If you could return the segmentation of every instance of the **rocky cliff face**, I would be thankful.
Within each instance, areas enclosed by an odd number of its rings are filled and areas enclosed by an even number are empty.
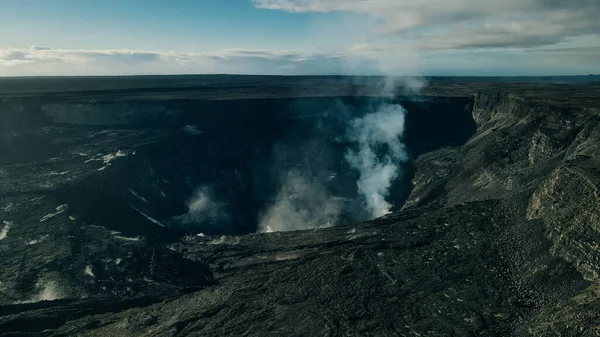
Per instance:
[[[547,224],[548,238],[554,243],[551,252],[571,262],[589,279],[598,279],[597,255],[599,202],[598,197],[597,145],[600,134],[598,111],[576,107],[562,108],[531,102],[507,94],[476,94],[473,115],[478,124],[478,134],[460,149],[448,150],[452,153],[460,151],[466,156],[451,169],[444,167],[441,171],[448,183],[432,182],[430,169],[417,170],[420,176],[415,181],[416,188],[408,204],[418,204],[421,199],[452,204],[479,200],[523,197],[528,198],[527,219],[541,219]],[[443,162],[438,164],[437,154],[431,153],[417,161],[419,166],[443,166]],[[431,190],[443,186],[444,192],[435,197],[420,190],[426,185]],[[422,182],[427,177],[428,183]],[[439,196],[448,198],[443,200]]]
[[[593,335],[598,332],[596,325],[590,321],[583,323],[579,319],[595,317],[590,311],[598,302],[597,292],[598,270],[598,212],[600,208],[598,197],[597,143],[598,131],[598,110],[575,107],[562,107],[533,101],[511,95],[477,93],[475,97],[473,115],[478,124],[478,132],[468,143],[458,149],[446,149],[424,155],[416,160],[417,173],[413,191],[404,209],[429,205],[441,207],[491,199],[502,206],[505,219],[512,225],[499,229],[499,238],[508,237],[510,242],[503,242],[500,248],[509,264],[513,281],[525,287],[534,297],[541,296],[547,299],[535,298],[532,318],[515,330],[519,334],[547,335],[557,333],[572,335]],[[588,286],[581,284],[570,290],[570,294],[553,300],[555,304],[548,303],[548,289],[543,289],[554,282],[563,286],[552,285],[554,292],[566,291],[570,282],[563,279],[565,268],[574,268],[581,276],[575,277],[590,281]],[[538,282],[546,277],[544,286],[530,282]]]
[[[453,107],[444,122],[430,126],[440,137],[434,140],[421,138],[425,129],[413,129],[408,142],[417,157],[410,168],[408,198],[402,209],[381,219],[316,230],[270,234],[183,236],[151,221],[164,222],[157,214],[169,208],[153,185],[166,193],[174,193],[160,179],[175,179],[177,170],[171,172],[157,162],[156,153],[165,153],[164,144],[182,144],[178,137],[203,137],[181,127],[197,123],[185,109],[185,105],[164,105],[182,113],[167,118],[172,128],[155,129],[149,124],[133,129],[128,116],[118,128],[93,128],[93,143],[89,142],[90,129],[54,125],[3,133],[2,194],[0,201],[0,256],[3,260],[0,287],[0,336],[108,336],[212,336],[216,335],[289,336],[319,335],[426,336],[597,336],[600,332],[600,218],[598,145],[600,140],[600,117],[593,105],[560,104],[526,95],[489,90],[466,97],[434,98]],[[37,110],[43,113],[21,125],[48,124],[47,118],[70,120],[69,113]],[[25,156],[8,145],[27,144],[32,148],[47,142],[47,150]],[[88,199],[73,197],[86,191],[93,192],[93,200],[117,200],[136,209],[102,201],[95,207],[88,206]],[[415,120],[424,119],[426,109],[408,104]],[[466,121],[464,113],[469,113],[477,128],[475,135]],[[467,131],[452,134],[460,125]],[[134,167],[137,173],[121,178]],[[94,110],[88,117],[107,113]],[[86,123],[85,117],[74,124]]]

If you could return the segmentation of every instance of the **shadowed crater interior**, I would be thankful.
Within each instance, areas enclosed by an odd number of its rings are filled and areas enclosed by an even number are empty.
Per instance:
[[[448,99],[413,97],[394,101],[370,98],[341,97],[336,98],[270,99],[207,101],[195,100],[169,102],[169,111],[177,111],[149,122],[132,123],[110,128],[132,130],[138,133],[135,149],[96,174],[59,190],[57,197],[88,223],[99,223],[128,235],[142,235],[162,242],[174,239],[185,233],[228,234],[246,234],[265,229],[266,216],[270,222],[308,222],[306,228],[334,225],[373,218],[357,185],[362,173],[347,160],[350,150],[359,153],[357,139],[348,136],[351,123],[386,106],[399,104],[406,110],[404,127],[400,139],[410,159],[392,162],[398,172],[392,179],[386,199],[395,211],[401,207],[410,192],[413,170],[409,160],[420,154],[440,147],[461,145],[475,133],[476,127],[471,115],[471,101],[467,99]],[[375,156],[382,156],[390,149],[383,145],[372,148]],[[142,136],[154,130],[164,130],[164,136],[156,138]],[[79,125],[70,127],[97,132],[99,126]],[[144,107],[151,106],[153,102],[143,101]],[[270,211],[276,204],[281,210]]]

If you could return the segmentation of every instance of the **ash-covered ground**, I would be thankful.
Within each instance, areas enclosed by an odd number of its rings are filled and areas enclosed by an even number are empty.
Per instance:
[[[465,336],[544,335],[591,336],[599,335],[599,237],[598,161],[600,85],[571,78],[533,79],[431,79],[422,90],[400,86],[392,92],[384,78],[176,76],[166,77],[0,79],[0,336],[212,336],[216,335],[337,336]]]

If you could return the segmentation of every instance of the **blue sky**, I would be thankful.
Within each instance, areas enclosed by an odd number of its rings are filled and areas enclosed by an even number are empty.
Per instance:
[[[24,48],[33,45],[46,45],[63,49],[77,48],[90,49],[138,49],[164,51],[173,50],[190,51],[227,48],[294,48],[294,40],[302,39],[311,15],[295,15],[291,13],[256,9],[251,1],[245,0],[181,0],[177,1],[153,0],[75,0],[9,0],[2,3],[3,9],[0,13],[0,26],[3,32],[0,42],[4,45]]]
[[[600,0],[549,1],[543,0],[424,0],[418,2],[403,0],[170,0],[2,0],[0,8],[0,75],[105,75],[193,73],[292,74],[380,74],[403,75],[548,75],[600,73],[600,22]]]

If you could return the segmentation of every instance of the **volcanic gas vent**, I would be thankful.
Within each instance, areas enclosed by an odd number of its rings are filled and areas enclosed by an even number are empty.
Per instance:
[[[62,189],[59,196],[87,221],[100,223],[128,235],[142,235],[164,240],[165,233],[244,234],[259,231],[280,231],[319,228],[379,217],[401,207],[411,188],[412,168],[409,160],[416,155],[442,146],[462,144],[475,132],[475,125],[470,115],[468,100],[408,99],[397,101],[369,98],[336,98],[272,99],[221,101],[188,101],[178,107],[177,118],[166,125],[146,124],[135,127],[147,141],[138,140],[114,152],[122,154],[80,183]]]

